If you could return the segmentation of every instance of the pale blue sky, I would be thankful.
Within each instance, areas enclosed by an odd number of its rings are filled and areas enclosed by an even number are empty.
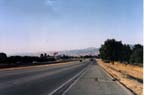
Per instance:
[[[24,52],[29,52],[52,51],[76,49],[91,47],[98,47],[108,38],[114,38],[118,40],[122,40],[124,43],[133,44],[139,43],[142,44],[142,4],[142,0],[0,0],[0,52],[5,52],[9,54],[12,54]]]

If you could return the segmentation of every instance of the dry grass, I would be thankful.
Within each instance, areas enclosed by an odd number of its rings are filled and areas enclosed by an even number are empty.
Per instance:
[[[122,83],[138,95],[143,95],[142,91],[143,89],[143,84],[141,80],[143,80],[143,68],[141,67],[131,65],[127,65],[123,64],[117,62],[117,63],[113,65],[108,63],[104,63],[102,60],[98,59],[97,62],[100,66],[101,66],[114,77],[116,78]]]

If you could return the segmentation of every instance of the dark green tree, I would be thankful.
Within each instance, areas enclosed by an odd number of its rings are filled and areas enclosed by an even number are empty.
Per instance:
[[[100,57],[104,60],[108,60],[112,62],[114,65],[114,61],[117,61],[121,59],[122,51],[123,47],[122,49],[123,46],[121,41],[117,41],[114,39],[109,39],[104,42],[104,43],[101,47],[99,51],[100,51]]]
[[[124,44],[122,48],[121,54],[122,52],[120,59],[121,62],[128,62],[129,64],[129,61],[132,51],[129,45]]]
[[[0,53],[0,63],[5,62],[7,59],[7,55],[4,53]]]
[[[135,44],[137,45],[134,45],[133,50],[134,51],[141,48],[142,50],[143,48],[143,46],[139,44]]]
[[[44,56],[44,54],[40,54],[40,58],[43,58]]]
[[[140,64],[141,63],[142,65],[143,61],[143,46],[139,44],[136,44],[133,49],[132,52],[131,56],[130,57],[130,61],[131,63],[135,63]]]

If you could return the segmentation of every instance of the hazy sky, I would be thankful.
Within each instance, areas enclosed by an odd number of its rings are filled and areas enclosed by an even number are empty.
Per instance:
[[[114,38],[118,40],[122,40],[124,43],[133,44],[138,43],[142,44],[142,7],[142,0],[0,0],[0,52],[5,52],[11,54],[23,52],[34,52],[45,51],[62,50],[77,49],[91,47],[98,47],[108,38]]]

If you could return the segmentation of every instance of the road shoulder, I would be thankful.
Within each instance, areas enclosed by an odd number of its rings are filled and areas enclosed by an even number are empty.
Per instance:
[[[89,68],[88,72],[78,80],[76,84],[71,87],[71,89],[64,95],[128,95],[126,91],[119,85],[114,81],[113,81],[111,77],[110,77],[103,71],[101,67],[98,67],[100,66],[96,64],[92,64]]]
[[[123,65],[125,64],[117,63],[113,65],[108,63],[104,63],[101,59],[97,59],[98,64],[107,72],[115,79],[116,79],[118,83],[124,86],[125,86],[125,88],[129,89],[130,93],[131,92],[135,95],[143,95],[143,90],[142,92],[143,88],[143,83],[142,83],[137,80],[130,77],[128,76],[132,76],[135,77],[133,76],[140,77],[141,77],[141,74],[138,73],[142,73],[141,72],[140,68],[136,68],[132,66],[126,65],[127,66]]]

